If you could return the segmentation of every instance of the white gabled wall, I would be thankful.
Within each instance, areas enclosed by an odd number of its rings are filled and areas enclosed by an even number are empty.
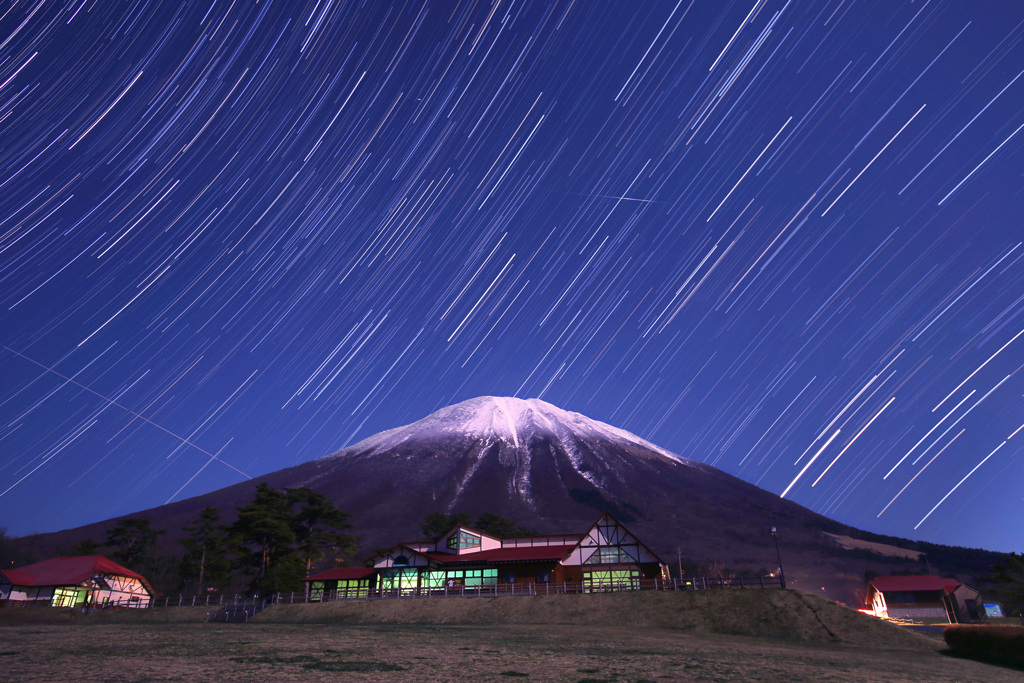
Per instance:
[[[424,567],[429,565],[428,558],[408,547],[402,546],[388,550],[384,555],[375,558],[373,566],[378,569],[396,567],[395,558],[404,557],[408,563],[400,563],[396,566],[404,567]]]
[[[142,608],[148,607],[152,597],[142,582],[137,579],[119,575],[105,574],[102,577],[108,588],[94,587],[91,591],[93,604],[103,604],[105,599],[110,603]]]
[[[585,564],[600,547],[617,547],[635,563],[660,563],[659,559],[652,553],[632,534],[606,513],[600,517],[569,555],[561,564],[568,566],[576,566]]]

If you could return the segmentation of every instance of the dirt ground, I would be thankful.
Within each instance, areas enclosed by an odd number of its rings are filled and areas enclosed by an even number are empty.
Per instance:
[[[206,624],[203,608],[168,608],[85,615],[77,611],[42,608],[0,609],[0,681],[265,681],[412,680],[447,681],[525,679],[541,681],[787,681],[817,683],[845,681],[938,681],[1021,682],[1022,671],[949,657],[939,637],[911,633],[810,595],[792,591],[735,591],[693,593],[354,601],[307,605],[277,605],[246,624]]]
[[[220,625],[142,622],[132,623],[0,626],[0,681],[260,681],[415,680],[448,681],[523,679],[545,681],[785,681],[817,683],[836,681],[949,681],[1020,682],[1021,672],[944,656],[936,640],[934,648],[888,649],[831,643],[787,642],[754,637],[686,634],[671,630],[605,626],[517,625],[367,625],[252,623],[243,625]]]

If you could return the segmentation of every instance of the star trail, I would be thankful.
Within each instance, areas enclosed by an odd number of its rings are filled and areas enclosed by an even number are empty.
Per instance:
[[[535,397],[628,430],[673,452],[710,464],[831,517],[879,533],[993,550],[1024,551],[1024,338],[1024,4],[994,0],[476,1],[223,0],[107,2],[9,2],[0,17],[0,523],[15,535],[70,527],[196,495],[318,457],[479,394]]]

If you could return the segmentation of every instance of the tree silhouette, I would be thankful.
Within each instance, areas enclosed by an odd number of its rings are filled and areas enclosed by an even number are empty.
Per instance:
[[[226,526],[220,523],[221,513],[219,509],[211,507],[205,507],[191,524],[182,528],[190,535],[180,541],[186,550],[179,568],[179,576],[188,581],[195,581],[198,591],[203,591],[208,581],[219,582],[228,578],[230,571],[230,562],[227,556],[227,545]]]
[[[519,526],[512,521],[485,511],[480,515],[474,523],[473,526],[479,530],[501,538],[528,536],[534,536],[538,531]]]
[[[100,547],[100,545],[91,538],[85,538],[71,548],[70,552],[72,556],[80,556],[93,555],[97,554]]]
[[[128,568],[137,567],[147,564],[149,557],[149,549],[157,538],[167,532],[152,529],[150,520],[145,518],[128,518],[123,520],[107,532],[107,538],[103,546],[116,548],[111,554],[111,558]]]
[[[436,540],[456,525],[461,525],[474,528],[500,538],[536,535],[536,531],[519,526],[510,520],[488,512],[481,513],[474,522],[467,512],[460,512],[449,515],[441,512],[435,512],[426,516],[420,528],[429,540]]]
[[[313,564],[330,555],[338,562],[342,562],[357,550],[356,538],[345,533],[352,526],[347,522],[348,514],[338,510],[327,497],[308,488],[284,489],[293,507],[296,503],[301,506],[292,516],[291,526],[295,536],[296,547],[303,560],[306,574],[310,573]]]
[[[432,540],[436,540],[453,527],[458,524],[467,526],[471,526],[471,518],[468,513],[462,512],[450,515],[439,512],[435,512],[427,515],[424,521],[421,525],[421,529],[426,537]]]
[[[231,526],[229,532],[242,565],[253,574],[252,589],[265,591],[292,590],[301,585],[302,562],[292,547],[296,539],[292,525],[291,503],[287,494],[275,489],[264,481],[257,486],[255,498],[249,505],[238,508],[238,518]]]
[[[1005,556],[1004,560],[993,567],[993,577],[998,585],[998,594],[1004,605],[1004,614],[1009,615],[1020,616],[1024,621],[1024,554],[1010,553]]]

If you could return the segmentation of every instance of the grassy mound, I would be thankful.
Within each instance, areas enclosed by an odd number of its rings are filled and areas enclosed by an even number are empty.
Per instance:
[[[804,642],[839,642],[872,647],[935,649],[935,643],[927,638],[800,591],[759,590],[727,590],[691,592],[647,592],[586,595],[561,595],[484,598],[430,598],[332,602],[317,604],[277,605],[257,615],[253,620],[260,623],[414,624],[558,624],[668,629],[697,634],[743,635]]]

